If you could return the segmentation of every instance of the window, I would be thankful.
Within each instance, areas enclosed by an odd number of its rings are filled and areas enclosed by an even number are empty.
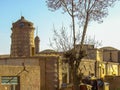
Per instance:
[[[22,28],[24,27],[24,23],[22,22],[20,22],[19,27]]]

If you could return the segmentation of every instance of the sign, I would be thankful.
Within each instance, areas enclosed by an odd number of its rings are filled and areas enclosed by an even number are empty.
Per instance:
[[[16,76],[2,76],[1,79],[1,83],[6,85],[7,84],[11,84],[9,85],[13,84],[12,85],[14,84],[18,84],[18,77]]]

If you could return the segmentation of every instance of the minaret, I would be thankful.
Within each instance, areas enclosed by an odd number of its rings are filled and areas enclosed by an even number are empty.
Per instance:
[[[38,36],[38,27],[36,31],[35,44],[35,54],[38,54],[39,52],[39,47],[40,43],[39,45],[40,41],[40,40]]]
[[[20,19],[14,23],[12,25],[12,29],[11,27],[12,32],[11,37],[11,57],[28,57],[34,55],[35,51],[34,48],[35,50],[34,37],[34,32],[35,28],[33,27],[33,23],[28,21],[22,16],[21,15],[21,19]]]

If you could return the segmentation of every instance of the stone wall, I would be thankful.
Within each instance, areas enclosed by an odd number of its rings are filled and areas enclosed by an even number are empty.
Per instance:
[[[120,90],[120,76],[106,76],[105,78],[105,82],[109,83],[109,89],[112,90]]]
[[[19,88],[21,88],[16,90],[55,90],[59,87],[58,84],[59,80],[58,78],[58,74],[57,74],[59,70],[58,63],[58,59],[60,59],[56,56],[36,56],[38,57],[24,58],[4,58],[0,59],[0,89],[3,90],[10,90],[10,89],[13,85],[6,84],[2,84],[1,80],[3,76],[15,76],[19,77]]]
[[[20,77],[20,90],[29,90],[27,89],[32,90],[40,90],[40,67],[38,66],[30,66],[26,65],[25,67],[27,69],[23,70],[24,68],[23,66],[19,66],[5,65],[1,65],[0,68],[0,82],[1,80],[1,76],[15,76]],[[0,90],[4,90],[5,87],[6,89],[5,85],[1,85],[0,83],[0,88],[4,88]]]
[[[95,76],[95,63],[96,61],[95,60],[91,60],[87,59],[85,60],[83,59],[80,64],[80,68],[79,69],[81,72],[82,74],[83,72],[84,76],[89,76],[90,74],[94,74]]]

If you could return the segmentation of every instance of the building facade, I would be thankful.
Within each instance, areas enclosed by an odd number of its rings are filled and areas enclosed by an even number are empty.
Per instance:
[[[11,27],[12,32],[11,37],[11,50],[10,55],[0,55],[0,90],[57,90],[62,88],[63,84],[67,84],[65,85],[71,84],[71,80],[70,67],[68,64],[63,62],[62,53],[56,52],[53,50],[47,49],[49,50],[40,51],[40,40],[38,36],[35,37],[34,34],[35,29],[33,23],[27,20],[22,16],[19,20],[12,24],[12,29]],[[115,76],[120,76],[120,51],[112,47],[95,48],[94,45],[84,45],[84,49],[85,49],[87,55],[82,59],[79,67],[80,73],[82,73],[84,77],[88,77],[93,73],[96,78],[104,78],[108,76],[117,77]],[[109,78],[105,80],[109,81],[108,82],[110,81]],[[79,46],[75,46],[78,47],[79,49]]]

